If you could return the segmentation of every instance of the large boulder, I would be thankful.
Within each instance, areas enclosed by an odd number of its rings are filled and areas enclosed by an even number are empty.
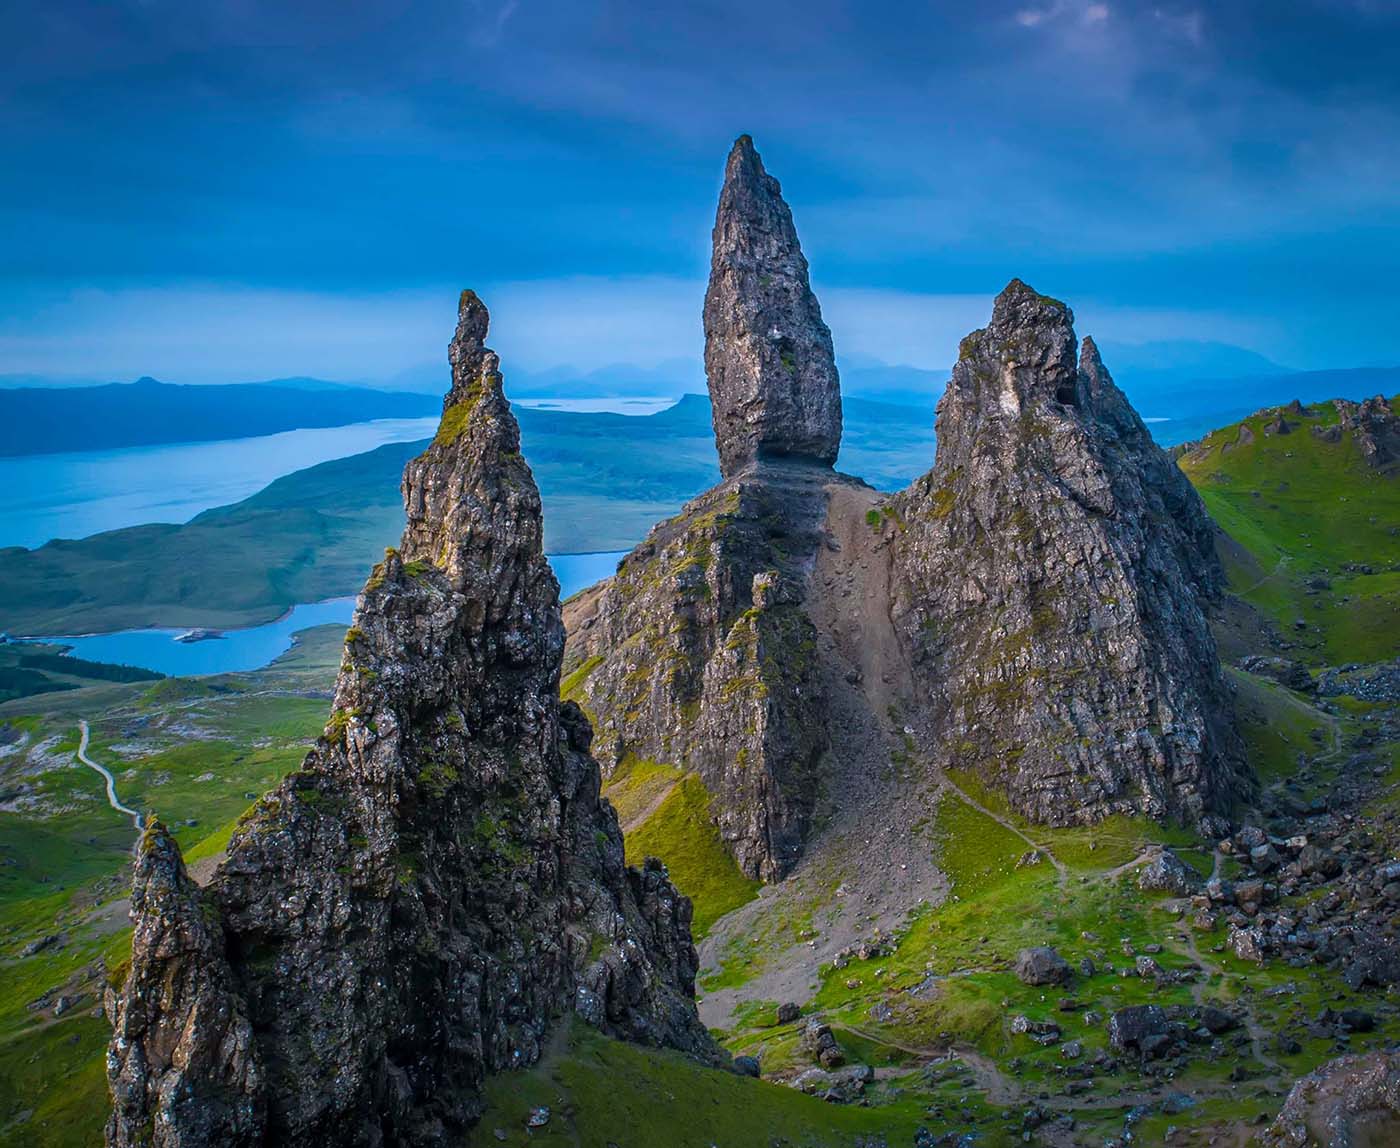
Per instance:
[[[1204,884],[1199,874],[1170,850],[1164,850],[1148,861],[1139,874],[1138,883],[1140,888],[1146,891],[1164,891],[1179,896],[1187,896],[1200,890]]]
[[[1138,1005],[1116,1010],[1109,1019],[1108,1030],[1110,1045],[1117,1051],[1133,1051],[1146,1058],[1160,1055],[1170,1041],[1171,1023],[1164,1009],[1156,1005]]]
[[[1330,1062],[1299,1080],[1291,1089],[1277,1117],[1258,1138],[1264,1148],[1382,1148],[1400,1143],[1400,1053],[1373,1052],[1362,1055],[1346,1056]]]
[[[1018,954],[1015,963],[1015,973],[1023,983],[1036,986],[1069,984],[1073,978],[1073,971],[1070,965],[1052,946],[1038,946],[1021,950]]]

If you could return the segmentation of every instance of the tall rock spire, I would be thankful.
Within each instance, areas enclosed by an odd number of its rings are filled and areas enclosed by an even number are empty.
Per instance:
[[[831,336],[809,284],[808,267],[778,181],[767,174],[749,136],[737,139],[729,155],[714,228],[711,275],[704,305],[705,361],[722,475],[729,478],[763,456],[791,456],[831,466],[838,455],[842,426],[841,401]]]
[[[695,1011],[691,909],[656,864],[628,870],[616,816],[601,800],[588,723],[576,706],[557,699],[563,640],[557,583],[541,550],[541,508],[493,353],[484,347],[488,313],[473,293],[464,291],[450,356],[454,380],[433,445],[406,468],[403,485],[408,521],[400,550],[390,550],[365,585],[347,637],[331,721],[300,769],[259,802],[230,842],[228,857],[204,891],[187,880],[173,840],[152,829],[138,865],[132,971],[117,1001],[108,1072],[116,1102],[107,1144],[166,1147],[456,1144],[481,1111],[484,1075],[535,1061],[552,1020],[569,1009],[610,1034],[719,1058]]]

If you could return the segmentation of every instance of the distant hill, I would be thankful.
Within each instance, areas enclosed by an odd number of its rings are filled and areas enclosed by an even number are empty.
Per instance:
[[[431,395],[386,392],[304,379],[218,386],[182,386],[143,377],[134,383],[71,388],[25,387],[0,390],[0,457],[243,438],[302,428],[339,426],[376,419],[435,415],[441,409],[441,398]]]
[[[138,526],[31,549],[0,549],[0,629],[23,634],[71,634],[160,625],[229,627],[270,621],[295,603],[354,593],[385,546],[401,533],[403,522],[398,486],[404,463],[427,444],[397,443],[288,474],[239,503],[205,512],[186,524]],[[675,513],[688,498],[718,481],[718,469],[707,397],[687,394],[673,407],[645,418],[517,408],[523,447],[545,501],[545,547],[551,553],[620,550],[636,545],[655,523]],[[932,406],[920,410],[848,398],[845,441],[838,465],[885,489],[898,488],[932,465],[934,452]]]

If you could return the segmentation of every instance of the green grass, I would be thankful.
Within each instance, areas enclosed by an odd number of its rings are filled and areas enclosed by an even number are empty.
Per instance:
[[[1311,406],[1315,419],[1289,418],[1295,430],[1286,436],[1266,435],[1263,429],[1273,416],[1258,414],[1208,435],[1195,450],[1181,458],[1181,466],[1202,496],[1213,518],[1246,553],[1226,556],[1231,588],[1265,612],[1301,644],[1300,655],[1311,662],[1377,661],[1400,654],[1400,547],[1400,481],[1366,465],[1348,432],[1339,443],[1327,443],[1311,434],[1310,426],[1337,422],[1335,409],[1328,403]],[[1332,589],[1309,594],[1308,581],[1326,577]],[[1346,564],[1368,565],[1371,575],[1343,570]],[[1241,426],[1249,428],[1253,442],[1239,442]],[[1309,629],[1295,632],[1293,623],[1301,618]]]
[[[1249,762],[1263,782],[1268,783],[1289,777],[1295,772],[1300,755],[1312,755],[1329,746],[1327,718],[1311,705],[1281,685],[1234,668],[1227,668],[1227,674],[1236,688],[1236,711]]]
[[[624,828],[637,820],[684,776],[684,772],[676,767],[630,756],[622,761],[604,786],[603,794],[613,805]]]
[[[726,849],[709,815],[710,796],[699,778],[691,774],[681,779],[654,813],[626,837],[626,854],[629,864],[639,864],[647,855],[663,859],[677,888],[691,899],[694,905],[693,933],[702,938],[714,921],[755,897],[760,884],[744,876]]]
[[[798,1148],[849,1148],[859,1136],[882,1136],[892,1145],[912,1144],[915,1128],[930,1123],[915,1100],[894,1098],[871,1108],[834,1106],[791,1089],[701,1066],[673,1052],[648,1049],[608,1039],[575,1022],[535,1068],[523,1072],[498,1074],[486,1083],[487,1112],[467,1142],[470,1148],[556,1143],[581,1148],[715,1148],[769,1148],[776,1143]],[[540,1105],[550,1108],[551,1120],[542,1130],[526,1131],[527,1114]],[[992,1138],[978,1141],[993,1147],[1011,1142]]]

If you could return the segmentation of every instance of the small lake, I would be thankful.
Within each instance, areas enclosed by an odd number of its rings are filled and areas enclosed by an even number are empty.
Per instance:
[[[99,635],[42,639],[70,646],[72,655],[89,660],[142,667],[177,677],[251,670],[264,667],[291,647],[293,635],[300,630],[331,623],[349,626],[356,598],[348,597],[297,606],[281,619],[260,626],[223,631],[223,637],[183,643],[175,639],[188,630],[166,629],[131,630]],[[561,600],[612,574],[625,551],[549,556],[561,586]]]
[[[149,523],[183,523],[205,510],[243,500],[285,474],[330,460],[358,454],[392,442],[408,442],[431,437],[437,426],[437,418],[380,419],[338,427],[294,430],[266,436],[221,441],[42,455],[0,459],[0,546],[37,547],[54,538],[83,538],[93,533]]]

